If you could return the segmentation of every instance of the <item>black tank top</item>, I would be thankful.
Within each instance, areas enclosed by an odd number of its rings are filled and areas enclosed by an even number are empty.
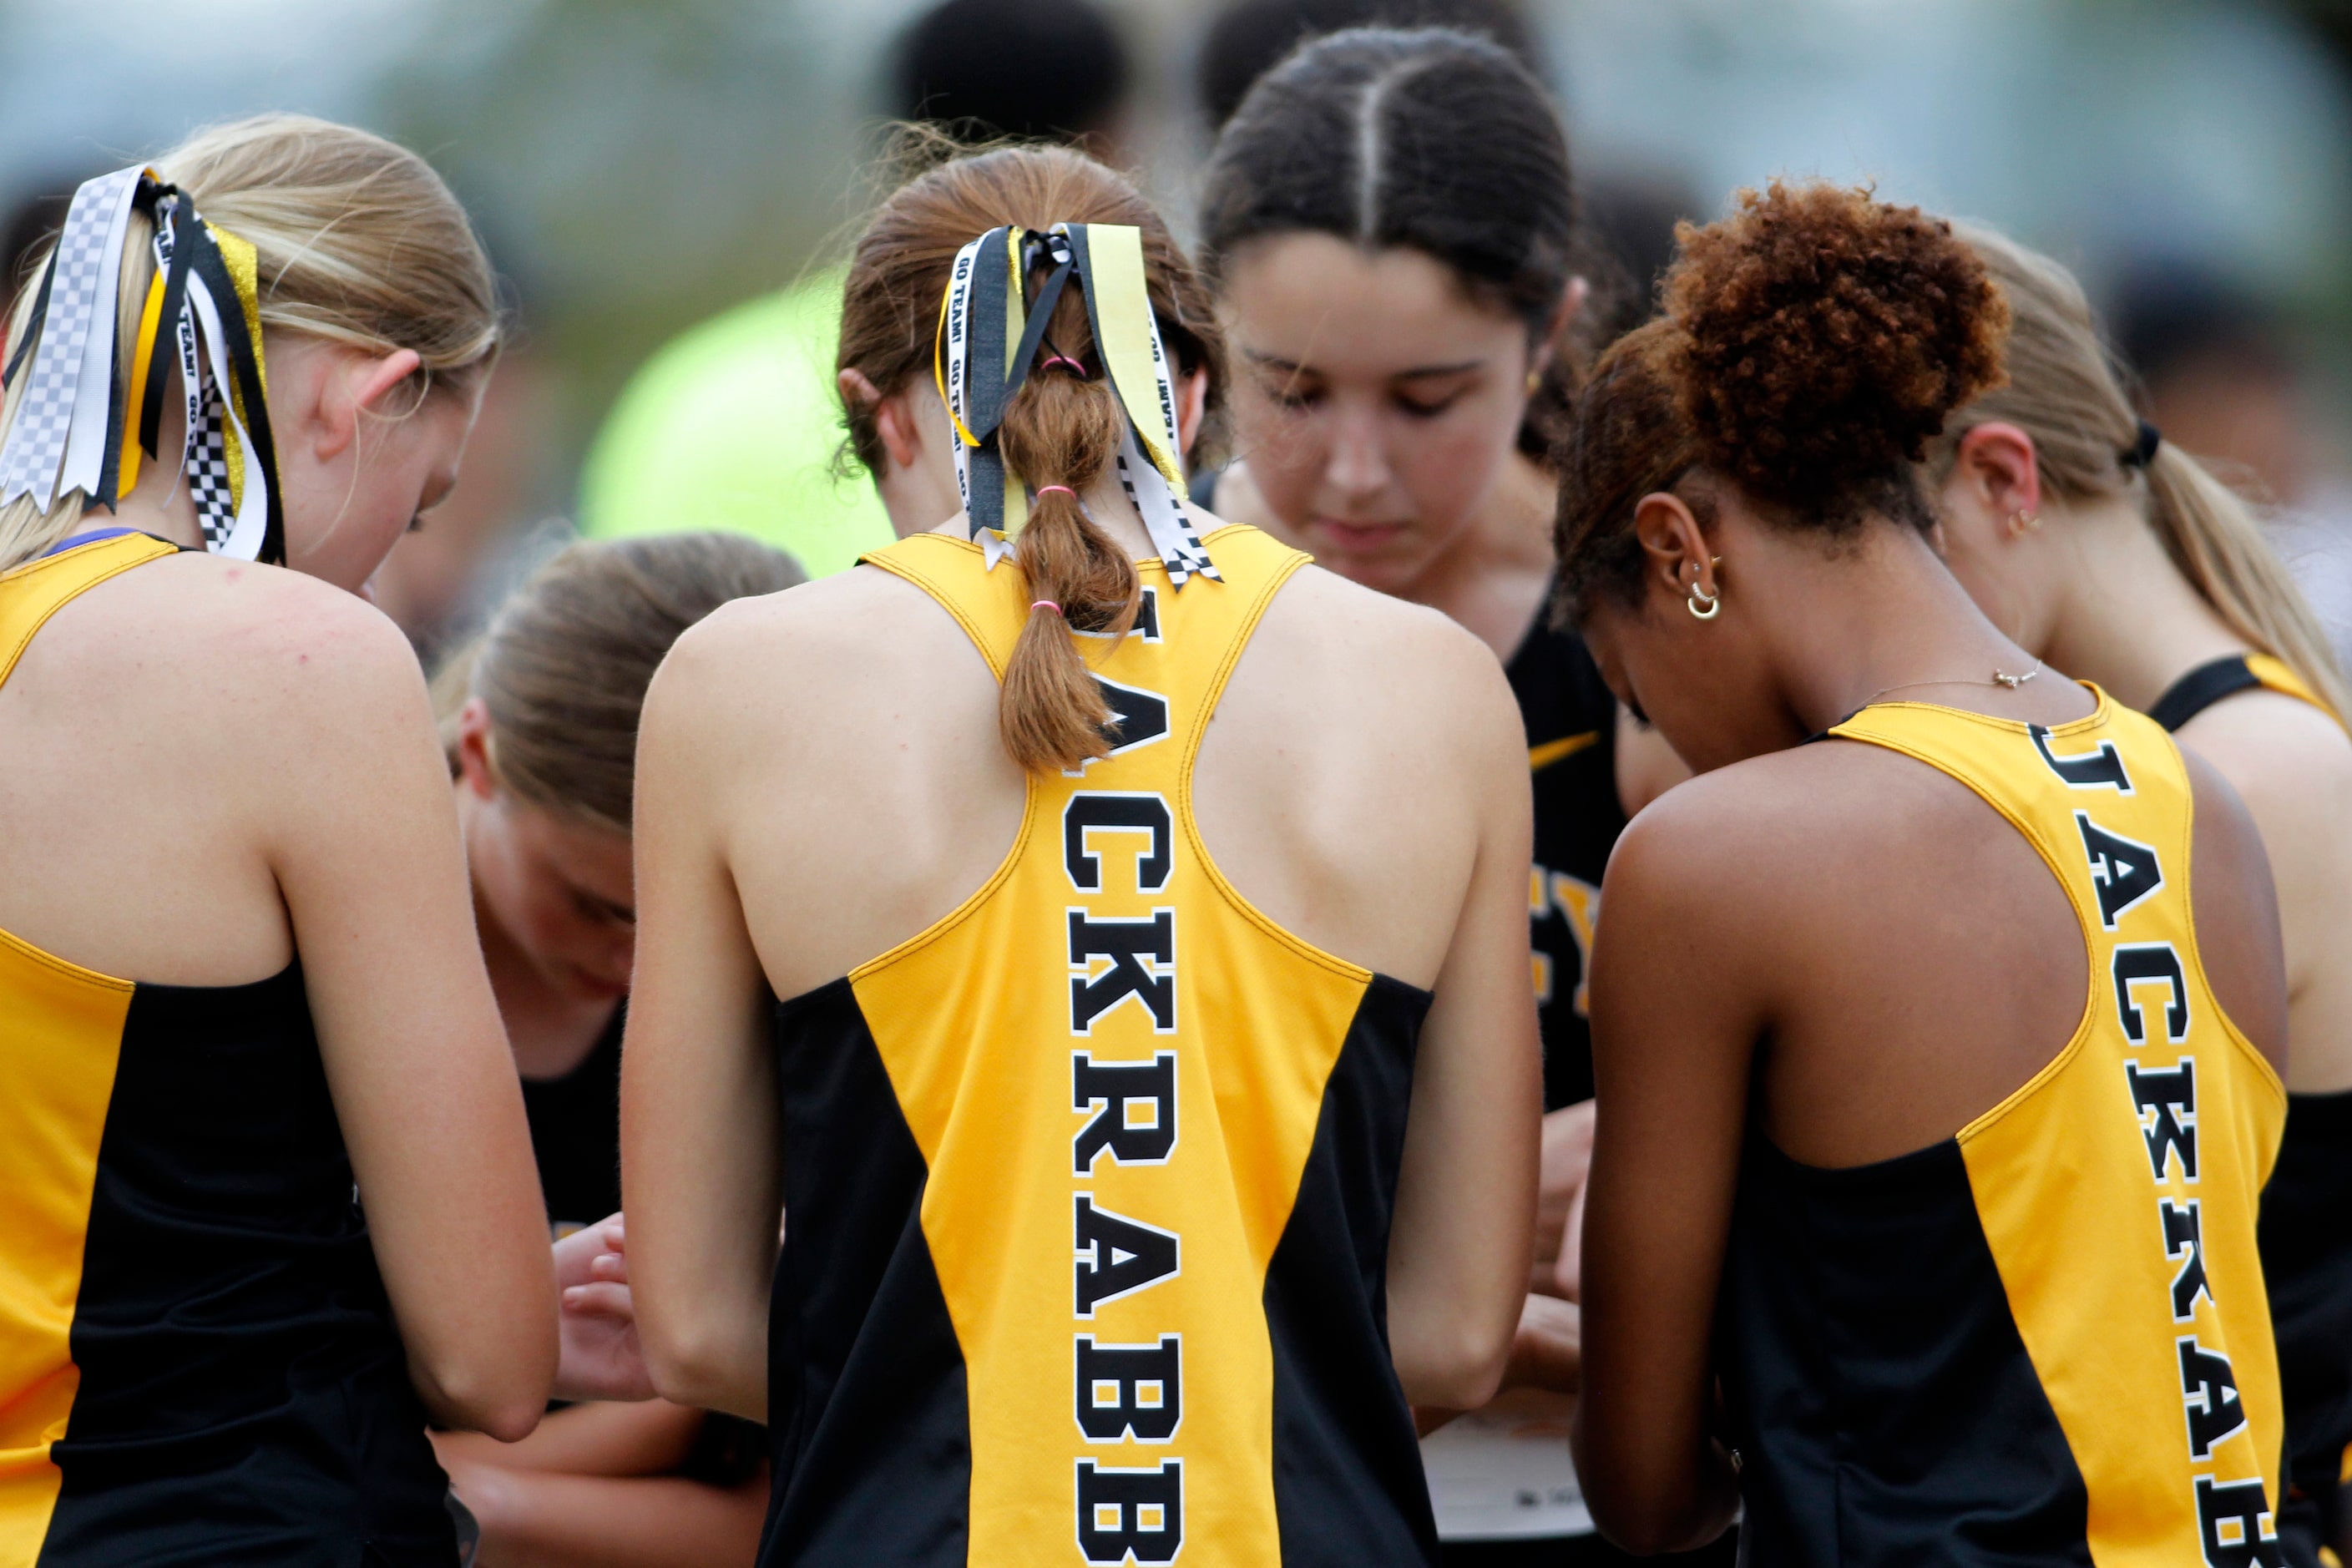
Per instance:
[[[2278,1348],[2286,1419],[2289,1477],[2305,1498],[2325,1500],[2344,1478],[2352,1440],[2352,1090],[2330,1094],[2290,1094],[2284,1143],[2263,1200],[2259,1236]],[[2325,703],[2279,661],[2259,654],[2219,658],[2182,675],[2150,709],[2150,716],[2173,731],[2217,702],[2246,689],[2271,689],[2326,710]]]
[[[559,1237],[606,1218],[621,1207],[618,1114],[619,1070],[626,1006],[624,999],[586,1058],[566,1074],[547,1079],[521,1078],[521,1086],[534,1154],[551,1230]]]
[[[1548,610],[1542,610],[1506,668],[1521,710],[1529,751],[1534,798],[1534,859],[1529,886],[1533,963],[1545,1053],[1546,1110],[1589,1100],[1593,1093],[1591,1036],[1585,995],[1585,972],[1607,859],[1626,822],[1617,789],[1614,757],[1616,706],[1596,664],[1579,637],[1550,626]]]
[[[99,974],[0,931],[0,1189],[7,1193],[0,1259],[0,1563],[50,1568],[154,1563],[317,1568],[455,1563],[457,1546],[446,1491],[379,1275],[319,1049],[299,960],[270,979],[226,988],[163,985]],[[0,680],[50,612],[96,583],[174,552],[169,543],[114,530],[0,575]]]

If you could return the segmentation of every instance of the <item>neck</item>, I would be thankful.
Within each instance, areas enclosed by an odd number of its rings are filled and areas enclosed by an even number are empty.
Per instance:
[[[1401,596],[1439,610],[1486,641],[1499,658],[1507,664],[1539,609],[1555,564],[1549,530],[1554,501],[1552,481],[1527,458],[1514,452],[1465,528],[1402,590]]]
[[[184,415],[180,411],[176,372],[167,389],[157,442],[158,458],[142,458],[139,483],[127,494],[120,498],[111,518],[98,508],[86,511],[77,531],[110,526],[130,527],[189,549],[203,550],[205,541],[179,459],[184,448]]]
[[[2120,498],[2049,519],[2048,527],[2060,531],[2059,599],[2049,616],[2044,657],[2055,667],[2100,685],[2126,705],[2145,710],[2187,671],[2248,647],[2188,583],[2131,500]]]
[[[1906,526],[1873,521],[1853,546],[1832,556],[1812,552],[1791,581],[1751,589],[1781,596],[1803,611],[1785,616],[1768,637],[1777,667],[1790,673],[1782,689],[1793,721],[1804,734],[1817,734],[1883,696],[2050,723],[2080,715],[2084,704],[2078,689],[2045,677],[2011,688],[1994,682],[1995,672],[2016,676],[2035,668],[2036,659],[1989,622],[1921,537]]]
[[[1081,494],[1082,504],[1092,524],[1118,549],[1137,559],[1156,558],[1157,551],[1136,507],[1129,500],[1114,468],[1109,468]],[[912,532],[932,531],[956,538],[971,538],[971,521],[960,507],[943,521],[921,528],[901,530],[901,538]],[[1180,496],[1178,500],[1190,510],[1189,502]]]

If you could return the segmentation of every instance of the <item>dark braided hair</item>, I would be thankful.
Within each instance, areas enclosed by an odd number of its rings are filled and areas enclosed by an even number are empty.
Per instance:
[[[1577,266],[1579,238],[1566,137],[1544,89],[1515,57],[1491,41],[1453,30],[1356,28],[1311,41],[1256,82],[1222,132],[1208,171],[1202,225],[1203,260],[1212,277],[1252,239],[1303,232],[1328,234],[1369,248],[1416,249],[1451,268],[1475,299],[1522,320],[1536,340],[1547,331]],[[1518,445],[1532,457],[1545,458],[1564,418],[1576,377],[1570,353],[1556,353],[1530,405]]]

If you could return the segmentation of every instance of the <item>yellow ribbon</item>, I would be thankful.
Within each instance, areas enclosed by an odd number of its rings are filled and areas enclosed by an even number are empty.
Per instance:
[[[142,455],[139,440],[139,427],[154,343],[158,334],[164,286],[164,274],[160,267],[153,272],[145,298],[131,365],[119,464],[117,496],[127,496],[137,485]]]

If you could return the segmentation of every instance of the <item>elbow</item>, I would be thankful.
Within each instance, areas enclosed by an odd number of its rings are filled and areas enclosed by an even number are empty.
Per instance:
[[[440,1424],[455,1429],[478,1431],[502,1443],[514,1443],[530,1435],[544,1415],[552,1378],[552,1366],[527,1368],[520,1376],[510,1369],[478,1366],[416,1372],[413,1376],[429,1411]]]
[[[1419,1336],[1422,1342],[1410,1347],[1399,1346],[1395,1357],[1399,1375],[1410,1404],[1452,1410],[1473,1410],[1488,1404],[1501,1389],[1513,1342],[1511,1331],[1489,1332],[1475,1325],[1458,1324],[1448,1333]]]
[[[671,1403],[700,1409],[731,1409],[738,1402],[729,1397],[732,1357],[727,1354],[720,1335],[688,1325],[664,1324],[658,1331],[641,1316],[639,1329],[647,1375],[657,1396]]]

